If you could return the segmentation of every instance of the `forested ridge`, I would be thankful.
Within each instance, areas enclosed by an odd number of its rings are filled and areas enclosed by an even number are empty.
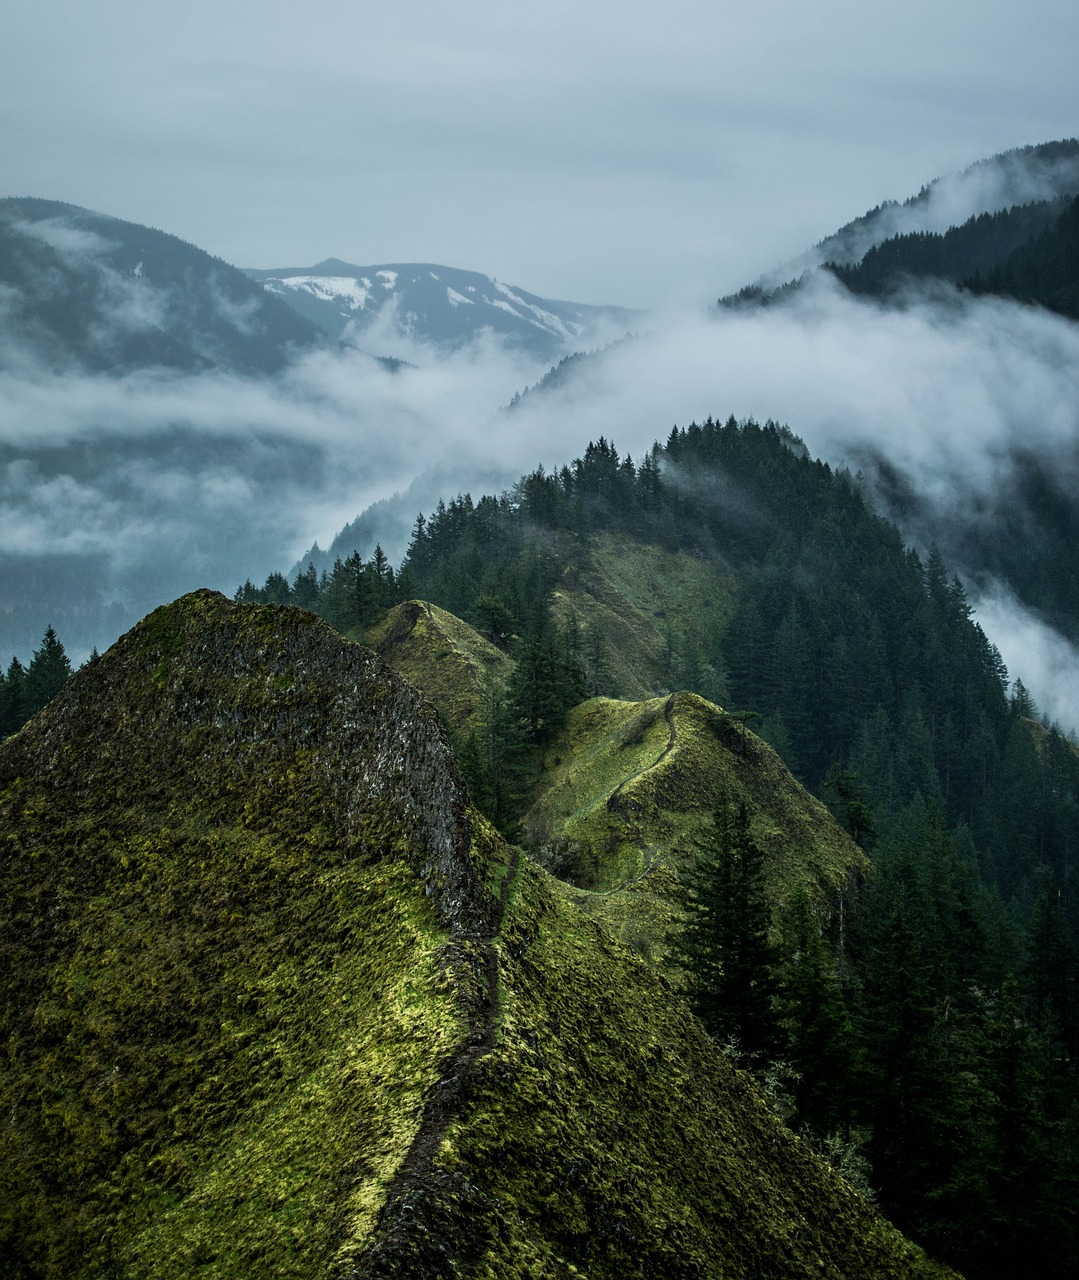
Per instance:
[[[1046,308],[1073,319],[1079,316],[1079,198],[1060,198],[977,215],[946,232],[916,231],[890,237],[871,248],[855,263],[827,261],[820,269],[839,281],[850,293],[901,304],[919,291],[947,284],[970,296],[992,295]],[[721,308],[777,304],[792,296],[815,275],[811,271],[778,287],[751,285],[718,301]]]
[[[739,583],[734,611],[724,627],[710,627],[700,599],[668,619],[670,687],[697,689],[749,720],[872,853],[873,871],[853,899],[842,938],[821,939],[793,921],[773,991],[776,1052],[796,1067],[794,1123],[823,1141],[844,1133],[866,1159],[884,1211],[936,1254],[970,1275],[1069,1274],[1077,1249],[1073,1188],[1079,1169],[1076,1063],[1079,1035],[1075,851],[1079,845],[1079,755],[1058,727],[1044,725],[1020,680],[1010,683],[1000,656],[974,620],[963,588],[935,549],[921,557],[865,502],[855,478],[813,458],[781,425],[709,421],[678,429],[636,463],[603,438],[554,474],[538,469],[498,497],[461,495],[417,521],[408,553],[396,573],[380,550],[366,563],[356,554],[325,572],[241,587],[239,599],[287,599],[314,609],[343,629],[369,626],[398,599],[425,598],[464,618],[518,661],[506,689],[488,701],[486,730],[457,745],[478,802],[510,833],[542,753],[569,706],[589,693],[614,694],[585,628],[549,607],[553,592],[588,561],[591,536],[611,530],[733,569]]]
[[[1076,229],[1079,224],[1079,199],[1061,198],[978,215],[944,233],[918,232],[895,236],[870,249],[857,265],[827,264],[827,268],[853,293],[884,297],[915,280],[945,280],[976,294],[994,294],[1040,305],[1072,317],[1077,314],[1075,292],[1079,277],[1079,262],[1076,257]]]

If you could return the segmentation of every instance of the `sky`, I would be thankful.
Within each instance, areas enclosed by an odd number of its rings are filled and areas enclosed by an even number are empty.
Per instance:
[[[754,6],[687,0],[640,3],[405,0],[393,6],[345,0],[189,0],[184,6],[148,0],[4,0],[0,23],[0,193],[60,199],[172,232],[239,266],[307,266],[332,255],[355,263],[426,261],[479,270],[549,297],[646,307],[729,292],[885,199],[904,199],[928,181],[995,152],[1079,133],[1079,8],[1069,0],[1029,0],[1024,6],[977,0],[913,0],[886,9],[851,0],[765,0]]]
[[[970,0],[915,0],[886,12],[846,0],[764,0],[755,7],[668,0],[663,3],[398,3],[191,1],[184,6],[125,0],[4,0],[0,14],[0,194],[54,198],[160,228],[240,266],[300,267],[334,256],[363,265],[424,260],[485,272],[544,296],[655,308],[647,337],[609,353],[568,390],[505,415],[500,408],[546,370],[486,339],[454,354],[415,349],[411,368],[393,377],[356,351],[304,357],[271,382],[208,374],[96,378],[0,366],[0,655],[29,652],[47,621],[59,622],[52,582],[69,593],[61,636],[79,660],[157,604],[201,585],[226,590],[290,567],[316,539],[323,545],[368,505],[404,492],[386,527],[387,548],[397,560],[414,514],[459,491],[496,492],[539,463],[561,465],[602,433],[637,457],[673,426],[710,415],[780,419],[832,461],[882,453],[960,528],[1014,482],[1009,460],[1017,446],[1079,457],[1079,326],[988,299],[956,309],[927,296],[893,315],[819,285],[790,308],[715,317],[704,305],[794,258],[858,214],[1003,150],[1079,134],[1079,5],[1049,0],[1018,6]],[[1079,729],[1079,638],[1056,635],[999,584],[981,582],[977,601],[990,636],[1048,713]],[[995,204],[965,180],[940,187],[949,220]],[[110,601],[107,616],[79,614],[88,597]]]

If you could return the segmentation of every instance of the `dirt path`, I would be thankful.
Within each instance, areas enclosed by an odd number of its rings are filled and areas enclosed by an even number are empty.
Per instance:
[[[658,767],[674,748],[677,740],[677,728],[674,715],[676,694],[672,693],[667,697],[662,711],[668,727],[668,740],[659,754],[652,762],[620,782],[608,799],[607,804],[608,809],[617,808],[616,798],[622,793],[624,789],[652,770]],[[655,864],[643,842],[639,841],[640,849],[646,860],[646,864],[639,874],[609,889],[597,891],[583,891],[593,893],[597,896],[607,896],[620,892],[645,879],[654,868]]]
[[[624,789],[653,769],[659,766],[674,747],[677,737],[677,730],[674,718],[674,706],[676,694],[670,694],[666,700],[663,709],[663,714],[668,726],[669,733],[667,742],[657,757],[650,763],[621,781],[611,794],[607,802],[608,808],[612,807],[611,802],[622,793]]]

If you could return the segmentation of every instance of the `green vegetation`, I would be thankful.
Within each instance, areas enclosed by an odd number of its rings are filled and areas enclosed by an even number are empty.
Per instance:
[[[746,812],[763,853],[778,965],[775,1013],[798,1077],[791,1085],[793,1123],[812,1128],[814,1142],[861,1146],[882,1205],[904,1228],[972,1276],[994,1276],[999,1258],[1020,1258],[1046,1276],[1068,1275],[1079,1229],[1067,1190],[1079,1167],[1078,880],[1079,754],[1054,726],[1038,726],[1028,693],[1008,676],[937,550],[923,557],[904,547],[895,527],[871,512],[853,479],[813,460],[786,428],[731,421],[690,424],[635,464],[602,438],[557,474],[533,473],[500,498],[458,498],[418,525],[400,575],[514,655],[539,634],[562,663],[554,714],[540,724],[512,697],[490,699],[460,757],[477,803],[567,882],[559,892],[644,956],[661,958],[681,909],[679,873],[699,858],[720,785]],[[859,855],[819,858],[782,767],[748,731],[749,722],[875,859],[861,884]],[[611,692],[621,630],[629,653],[616,677],[635,689],[723,690],[730,715],[683,695],[630,704],[597,698],[571,709],[574,658],[593,692]],[[727,755],[682,748],[717,740],[712,720],[750,757],[751,768],[717,766]],[[649,586],[663,565],[682,576],[649,616]],[[769,794],[744,794],[752,779],[774,779]],[[683,708],[688,732],[671,734]]]
[[[297,611],[244,610],[205,593],[158,611],[102,659],[80,672],[61,698],[6,745],[0,762],[4,832],[2,1001],[8,1050],[3,1077],[2,1252],[19,1276],[316,1274],[367,1232],[419,1122],[425,1097],[461,1033],[460,1001],[447,979],[445,944],[452,925],[440,915],[423,847],[439,840],[454,801],[447,754],[411,695],[386,680],[370,659]],[[421,775],[413,784],[397,770],[393,792],[361,781],[364,769],[390,768],[396,756],[413,757]]]
[[[721,1040],[731,1038],[750,1059],[762,1063],[774,1058],[780,1040],[775,1010],[778,955],[770,940],[772,913],[766,894],[763,852],[752,834],[746,804],[734,809],[721,797],[713,813],[711,839],[700,859],[682,878],[686,889],[686,920],[676,939],[675,957],[688,974],[688,990],[694,1010],[709,1033]]]
[[[431,700],[453,735],[462,740],[484,720],[484,700],[492,688],[504,686],[512,664],[507,655],[447,611],[421,601],[410,601],[392,608],[376,626],[366,633],[366,641],[393,669],[416,685]]]
[[[823,806],[798,785],[771,748],[746,730],[742,722],[694,695],[680,694],[639,704],[593,699],[572,711],[565,730],[546,751],[542,773],[522,825],[528,848],[550,869],[577,887],[575,897],[582,909],[600,919],[620,940],[647,956],[660,957],[682,908],[681,875],[699,856],[707,841],[718,790],[747,805],[756,838],[764,849],[768,896],[779,920],[790,901],[808,891],[826,920],[866,861]]]
[[[0,672],[0,739],[14,733],[53,698],[62,688],[71,674],[71,665],[66,653],[53,628],[49,626],[45,631],[41,645],[33,654],[29,664],[25,669],[17,657],[13,657],[5,673]]]
[[[540,868],[524,863],[510,898],[500,937],[502,992],[498,1042],[478,1072],[467,1117],[450,1127],[439,1155],[431,1212],[452,1243],[449,1256],[486,1280],[527,1280],[571,1275],[699,1278],[777,1276],[915,1277],[947,1274],[905,1242],[843,1180],[824,1169],[799,1140],[785,1130],[750,1079],[732,1068],[663,979],[628,955],[563,899]],[[401,1268],[375,1274],[453,1274],[418,1229],[413,1235],[416,1251]]]
[[[944,1276],[780,1124],[751,1082],[732,1068],[662,977],[632,958],[466,808],[466,797],[438,724],[417,694],[372,656],[298,610],[237,605],[201,592],[156,612],[70,681],[58,698],[0,750],[3,823],[0,992],[8,1041],[0,1082],[0,1240],[9,1275],[26,1277],[363,1276],[607,1277]]]

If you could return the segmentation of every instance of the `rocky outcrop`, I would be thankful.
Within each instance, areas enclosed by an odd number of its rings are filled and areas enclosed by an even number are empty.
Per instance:
[[[754,1087],[716,1049],[667,983],[632,957],[473,812],[431,707],[377,659],[297,610],[238,605],[203,591],[157,611],[74,678],[57,701],[0,749],[0,1005],[7,1048],[0,1073],[0,1249],[10,1276],[89,1280],[101,1277],[499,1277],[938,1276],[937,1270],[781,1126]]]

